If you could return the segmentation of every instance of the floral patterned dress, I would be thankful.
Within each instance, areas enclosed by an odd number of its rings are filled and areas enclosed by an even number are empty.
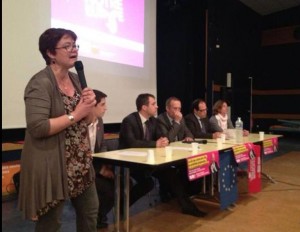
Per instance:
[[[68,181],[68,185],[69,193],[70,198],[75,198],[81,194],[89,187],[91,183],[88,179],[88,173],[91,167],[92,163],[92,153],[90,149],[89,141],[88,136],[88,130],[87,123],[83,120],[80,121],[65,129],[65,151]],[[63,100],[66,114],[73,112],[80,99],[80,95],[76,90],[72,97],[66,95],[60,90]],[[46,213],[52,208],[56,207],[62,200],[55,200],[50,202],[44,207],[37,212],[38,217]]]

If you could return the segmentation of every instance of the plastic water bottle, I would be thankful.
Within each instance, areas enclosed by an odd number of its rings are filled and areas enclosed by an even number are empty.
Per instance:
[[[243,141],[243,123],[240,117],[238,117],[237,121],[235,123],[236,139],[237,144],[238,143],[242,143]]]

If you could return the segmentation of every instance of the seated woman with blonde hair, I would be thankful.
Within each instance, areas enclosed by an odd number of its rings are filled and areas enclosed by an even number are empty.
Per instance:
[[[226,133],[228,137],[228,135],[226,132],[231,129],[234,129],[233,123],[228,115],[228,105],[226,101],[224,100],[218,100],[213,106],[213,115],[209,120],[211,127],[212,132],[219,132]],[[249,131],[247,130],[243,130],[243,136],[247,136],[249,135]]]

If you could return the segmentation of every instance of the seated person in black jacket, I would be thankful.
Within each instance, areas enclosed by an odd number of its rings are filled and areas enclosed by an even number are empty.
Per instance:
[[[184,165],[172,166],[164,170],[158,171],[152,175],[158,178],[160,185],[160,193],[162,200],[167,199],[171,194],[175,195],[181,207],[182,213],[200,217],[205,216],[206,213],[199,210],[189,198],[190,196],[199,192],[202,180],[197,180],[190,182],[187,177],[187,173],[186,164],[182,164]],[[178,98],[174,97],[170,97],[166,102],[166,111],[158,116],[158,136],[166,136],[170,142],[181,141],[193,141],[193,135],[187,127],[181,113],[181,102]]]
[[[166,102],[166,112],[163,113],[158,116],[159,134],[168,138],[170,142],[181,141],[193,141],[194,137],[193,135],[187,127],[183,118],[181,111],[181,102],[178,98],[174,97],[170,97]]]
[[[221,136],[221,132],[217,132],[213,133],[212,132],[208,117],[207,116],[207,106],[205,101],[201,99],[197,99],[193,101],[192,106],[192,112],[189,114],[185,116],[185,121],[187,126],[195,138],[200,138],[213,139],[220,138]]]
[[[121,125],[119,137],[119,149],[132,148],[147,148],[164,147],[169,144],[168,138],[164,137],[157,138],[156,127],[157,120],[154,116],[156,115],[158,106],[157,105],[155,98],[152,94],[144,93],[146,94],[141,94],[137,97],[136,102],[137,112],[134,112],[125,117],[122,122]],[[130,195],[129,202],[130,206],[135,202],[153,189],[154,185],[153,179],[151,175],[153,170],[149,169],[145,169],[144,167],[135,166],[134,168],[130,168],[130,177],[135,180],[135,183],[130,190]]]
[[[104,228],[108,227],[107,218],[107,214],[112,208],[114,204],[114,171],[112,166],[103,163],[94,158],[93,161],[94,169],[95,167],[96,177],[95,182],[99,200],[99,204],[97,224],[97,228]],[[94,90],[96,98],[96,104],[92,112],[87,119],[89,123],[88,127],[91,149],[93,153],[103,152],[107,151],[107,147],[104,140],[104,133],[103,122],[102,118],[105,113],[106,109],[106,99],[107,95],[100,91]]]

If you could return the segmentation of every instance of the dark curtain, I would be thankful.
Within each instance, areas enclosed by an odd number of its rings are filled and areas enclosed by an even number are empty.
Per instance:
[[[159,0],[157,3],[157,92],[157,96],[159,108],[159,114],[165,110],[165,102],[168,97],[174,96],[180,99],[182,103],[182,113],[187,114],[190,110],[190,105],[195,98],[204,97],[205,93],[205,79],[204,75],[205,67],[205,10],[206,6],[205,1],[193,0],[179,0],[175,1],[165,0]]]

